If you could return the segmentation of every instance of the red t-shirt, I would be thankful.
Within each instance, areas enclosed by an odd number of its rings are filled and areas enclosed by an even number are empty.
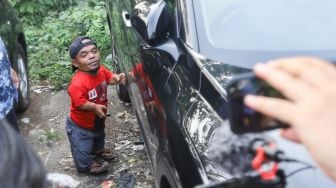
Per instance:
[[[111,79],[114,74],[103,66],[101,65],[96,75],[91,75],[84,72],[78,71],[74,75],[68,88],[68,93],[70,97],[71,101],[70,108],[70,117],[72,121],[78,125],[83,128],[90,129],[94,129],[94,121],[96,116],[94,112],[90,111],[79,110],[78,107],[86,103],[87,101],[107,106],[107,86]]]

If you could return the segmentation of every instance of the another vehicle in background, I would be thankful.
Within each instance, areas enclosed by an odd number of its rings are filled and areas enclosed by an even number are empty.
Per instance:
[[[30,102],[29,93],[29,84],[28,65],[27,50],[27,46],[22,24],[17,16],[15,11],[7,0],[0,0],[0,35],[4,41],[6,48],[8,52],[11,65],[13,69],[17,72],[19,79],[19,92],[18,101],[16,104],[16,110],[20,112],[25,111],[28,107]]]

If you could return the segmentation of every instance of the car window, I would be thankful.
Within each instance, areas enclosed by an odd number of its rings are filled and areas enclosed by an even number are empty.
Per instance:
[[[284,50],[288,51],[297,50],[327,50],[336,48],[336,39],[334,35],[336,32],[336,15],[333,8],[336,7],[336,1],[330,0],[314,1],[316,0],[292,0],[290,1],[278,0],[214,0],[210,1],[206,0],[199,0],[201,13],[203,16],[204,27],[208,41],[214,46],[223,49],[252,50],[260,50],[279,51]]]
[[[271,59],[289,56],[314,56],[328,60],[336,61],[336,39],[333,37],[336,30],[336,16],[333,12],[336,2],[331,0],[313,1],[315,0],[213,0],[209,1],[203,0],[193,0],[194,12],[198,43],[198,53],[210,59],[239,67],[250,68],[254,66],[257,62],[266,62]]]

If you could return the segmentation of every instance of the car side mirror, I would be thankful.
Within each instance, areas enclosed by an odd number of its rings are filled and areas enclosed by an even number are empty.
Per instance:
[[[172,18],[168,10],[167,3],[163,0],[151,4],[147,2],[142,2],[136,5],[132,13],[131,18],[131,22],[133,27],[143,39],[151,45],[157,44],[163,41],[167,38],[169,31],[169,26],[170,28]]]

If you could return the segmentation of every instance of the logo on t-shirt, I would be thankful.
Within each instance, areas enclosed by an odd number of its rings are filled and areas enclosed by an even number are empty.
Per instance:
[[[106,81],[103,81],[102,83],[98,85],[93,89],[91,89],[88,93],[88,97],[91,102],[93,102],[97,103],[102,104],[107,101],[107,85]]]
[[[97,94],[96,89],[93,89],[88,92],[89,98],[89,100],[95,99],[97,96]]]

